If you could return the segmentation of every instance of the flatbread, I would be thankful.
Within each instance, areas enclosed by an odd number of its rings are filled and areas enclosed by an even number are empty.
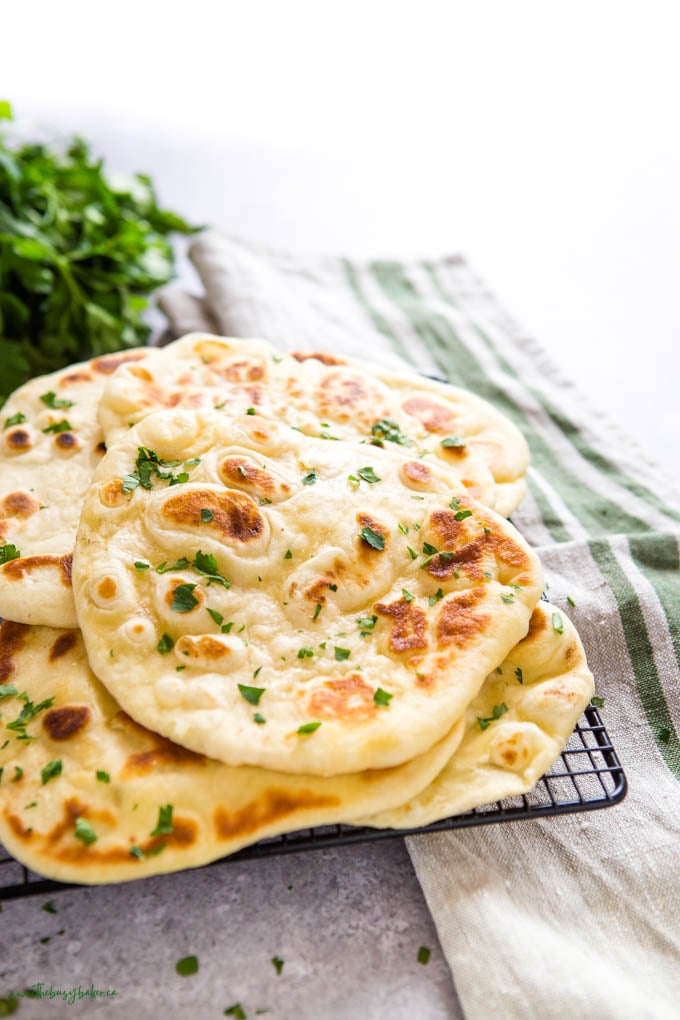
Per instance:
[[[5,622],[0,628],[0,676],[31,704],[34,713],[23,730],[11,727],[28,703],[23,697],[9,696],[0,701],[3,716],[0,791],[0,841],[18,861],[40,874],[63,882],[90,883],[119,882],[205,864],[259,840],[292,830],[336,822],[340,815],[347,817],[397,803],[425,786],[444,765],[461,739],[462,723],[426,754],[396,769],[328,778],[294,776],[251,768],[232,768],[187,751],[134,723],[90,672],[79,631],[59,631]],[[172,804],[172,831],[155,835],[161,808]],[[75,834],[78,818],[90,826],[97,839],[89,844]]]
[[[509,523],[470,498],[443,467],[405,459],[391,449],[314,439],[255,414],[230,419],[216,411],[175,411],[152,414],[112,446],[100,465],[84,504],[72,570],[77,612],[93,671],[132,718],[183,746],[227,763],[319,775],[392,767],[424,752],[450,730],[489,673],[526,632],[543,584],[539,560]],[[173,465],[154,472],[147,465],[153,456]],[[251,689],[262,690],[256,707]]]
[[[0,414],[0,544],[15,547],[21,555],[0,566],[0,617],[26,623],[70,627],[77,625],[71,587],[71,560],[82,500],[105,449],[102,434],[96,418],[96,408],[107,378],[122,362],[138,362],[146,357],[147,350],[135,350],[104,356],[31,380],[12,394]]]
[[[205,334],[192,334],[163,348],[142,366],[122,367],[111,379],[100,404],[99,419],[109,444],[149,412],[166,407],[219,407],[232,416],[250,407],[301,429],[305,434],[368,442],[384,442],[401,451],[406,458],[444,463],[460,479],[472,496],[508,517],[526,492],[525,476],[529,457],[527,445],[520,431],[491,405],[468,391],[413,375],[400,375],[366,363],[325,353],[280,354],[266,341],[221,338]]]
[[[594,692],[594,683],[580,639],[572,623],[555,607],[541,600],[532,614],[529,632],[497,670],[490,674],[481,690],[467,710],[465,735],[460,746],[444,769],[431,784],[413,799],[396,808],[365,817],[355,822],[380,828],[417,828],[503,798],[527,793],[558,758]]]

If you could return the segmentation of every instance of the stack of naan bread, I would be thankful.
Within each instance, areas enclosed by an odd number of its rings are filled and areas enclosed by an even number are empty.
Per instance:
[[[206,863],[265,837],[333,822],[410,829],[532,787],[560,753],[594,688],[580,641],[566,616],[540,599],[543,583],[538,558],[506,518],[524,496],[528,449],[518,430],[492,407],[470,393],[416,376],[399,376],[326,354],[280,355],[265,342],[194,335],[161,349],[142,349],[94,360],[27,383],[5,404],[0,445],[0,763],[0,841],[25,865],[46,876],[83,883],[119,881]]]

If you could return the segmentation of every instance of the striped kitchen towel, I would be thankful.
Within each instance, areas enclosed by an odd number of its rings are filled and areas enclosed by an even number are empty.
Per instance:
[[[680,504],[678,493],[633,442],[588,405],[537,344],[520,331],[462,259],[356,262],[340,258],[302,257],[273,253],[212,233],[195,241],[190,253],[205,288],[204,305],[168,290],[162,303],[168,317],[184,332],[190,307],[192,329],[206,325],[227,335],[263,337],[284,349],[324,349],[443,376],[489,399],[523,430],[532,453],[528,496],[512,520],[542,556],[550,599],[575,620],[601,695],[605,700],[603,716],[629,778],[630,792],[625,804],[604,811],[408,838],[407,845],[434,919],[468,1020],[561,1019],[566,1011],[580,1020],[663,1020],[680,1016]]]

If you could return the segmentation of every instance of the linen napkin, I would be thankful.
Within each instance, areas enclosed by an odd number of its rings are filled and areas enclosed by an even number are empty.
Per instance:
[[[573,619],[581,635],[604,707],[601,712],[629,779],[630,793],[622,804],[601,811],[407,838],[407,845],[433,917],[467,1020],[550,1020],[568,1015],[589,1020],[662,1020],[680,1016],[680,504],[678,493],[630,439],[589,406],[538,346],[518,328],[462,259],[356,262],[339,258],[294,256],[267,251],[213,233],[199,237],[190,253],[205,289],[204,301],[191,300],[192,327],[216,328],[226,335],[262,337],[285,349],[324,349],[444,376],[492,401],[524,431],[532,453],[528,495],[512,519],[543,559],[549,598]],[[186,326],[186,297],[168,289],[161,302],[177,336]]]

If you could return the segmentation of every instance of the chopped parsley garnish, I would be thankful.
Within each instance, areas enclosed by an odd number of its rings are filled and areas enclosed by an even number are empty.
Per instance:
[[[150,833],[151,836],[164,835],[173,833],[173,824],[172,820],[173,810],[173,805],[169,804],[160,806],[158,820],[156,826]]]
[[[297,654],[297,658],[300,659],[310,658],[314,656],[314,651],[311,647],[305,646],[299,649]]]
[[[335,645],[334,652],[334,656],[336,661],[343,661],[348,659],[351,654],[351,650],[336,646]]]
[[[523,685],[523,672],[521,668],[522,667],[517,667],[515,671],[515,676],[520,684]]]
[[[262,695],[266,689],[257,687],[238,684],[238,689],[243,698],[249,703],[256,706],[258,706]]]
[[[135,570],[142,571],[150,569],[150,564],[146,562],[142,561],[135,561],[134,564]]]
[[[381,479],[375,472],[372,466],[367,466],[358,470],[358,476],[368,483],[373,484],[379,482]]]
[[[444,597],[443,589],[438,588],[434,595],[430,595],[428,598],[428,602],[430,606],[434,605],[440,600]]]
[[[253,407],[249,407],[245,412],[246,414],[251,416],[256,414],[255,408]]]
[[[379,688],[375,691],[373,699],[376,706],[383,707],[387,707],[394,694],[387,692],[381,688]]]
[[[414,595],[404,588],[402,588],[402,596],[404,600],[408,603],[412,602],[414,599]]]
[[[360,629],[360,636],[363,638],[371,635],[373,631],[378,618],[375,614],[370,616],[363,616],[356,619],[356,622]]]
[[[227,589],[231,588],[231,584],[225,577],[220,574],[218,565],[215,557],[211,554],[205,554],[199,550],[196,555],[191,565],[195,571],[208,579],[208,585],[215,583],[220,584]]]
[[[21,554],[17,547],[12,544],[3,543],[0,547],[0,566],[15,559],[20,558]]]
[[[593,696],[591,700],[593,705],[598,708],[603,708],[605,703],[604,697]]]
[[[510,604],[514,602],[514,593],[501,593],[500,597],[502,601],[506,604]]]
[[[223,622],[224,618],[222,614],[215,610],[210,608],[206,607],[206,611],[210,616],[213,621],[219,626],[221,626]]]
[[[0,699],[14,695],[18,694],[18,689],[14,685],[10,684],[0,684]]]
[[[53,760],[44,766],[41,771],[41,782],[43,786],[51,779],[60,775],[62,771],[62,760]]]
[[[311,485],[316,483],[317,479],[316,470],[312,468],[307,474],[303,476],[302,481],[302,485]]]
[[[431,952],[429,948],[425,946],[421,946],[418,950],[417,959],[418,962],[424,965],[428,964],[430,958]]]
[[[484,527],[483,530],[486,535],[491,534],[491,529],[487,527]]]
[[[40,396],[40,400],[50,409],[65,409],[74,406],[74,402],[66,399],[59,399],[54,391],[50,391]]]
[[[671,735],[670,729],[666,727],[662,727],[658,733],[658,739],[663,743],[668,743],[670,739]]]
[[[258,666],[253,673],[253,679],[256,679],[261,671],[262,667],[262,665]]]
[[[418,554],[417,553],[412,547],[408,546],[407,545],[407,550],[409,554],[411,559],[414,560],[416,559]]]
[[[449,507],[455,511],[458,511],[460,508],[460,497],[453,497],[449,503]]]
[[[212,510],[209,508],[201,508],[201,518],[204,523],[207,523],[213,520],[214,515]]]
[[[271,961],[276,971],[277,975],[280,975],[284,966],[284,961],[277,956],[274,956]]]
[[[571,596],[566,596],[566,600],[569,605],[573,607],[576,607],[576,603]]]
[[[110,775],[107,771],[103,770],[96,770],[96,777],[97,781],[106,783],[110,783]]]
[[[199,968],[199,962],[197,957],[193,955],[190,955],[179,960],[176,964],[176,973],[181,976],[190,976],[196,974]]]
[[[477,717],[477,721],[481,730],[483,731],[487,729],[490,724],[498,719],[508,711],[507,706],[504,702],[499,705],[494,706],[491,716],[486,718]]]
[[[302,725],[298,728],[297,733],[302,735],[314,733],[321,725],[321,721],[316,721],[314,722],[310,722]]]
[[[15,765],[15,774],[13,780],[15,782],[19,780],[23,777],[24,772],[22,767]]]
[[[41,430],[45,434],[56,434],[72,430],[72,425],[65,419],[63,419],[59,422],[57,422]]]
[[[456,435],[451,435],[441,439],[441,446],[445,448],[459,448],[465,446],[467,442]]]
[[[198,466],[201,462],[201,457],[197,457],[190,460],[185,461],[183,465],[185,467],[192,468]]]
[[[554,612],[552,615],[552,625],[555,632],[559,634],[563,634],[564,630],[562,615],[558,612]]]
[[[467,518],[472,516],[472,511],[468,510],[460,510],[454,514],[454,520],[459,522]]]
[[[384,550],[385,544],[384,536],[367,526],[365,526],[361,531],[359,537],[371,547],[380,551]]]
[[[129,493],[139,486],[150,491],[153,486],[152,475],[160,480],[167,481],[172,485],[183,483],[189,480],[188,472],[181,472],[175,475],[172,470],[180,465],[180,461],[165,461],[158,457],[157,452],[145,447],[138,447],[138,453],[135,463],[135,471],[128,474],[123,478],[123,491]],[[196,463],[200,463],[200,458],[193,461],[187,461],[183,466],[195,466]]]
[[[97,835],[88,821],[81,817],[75,819],[75,837],[81,841],[87,846],[93,844],[97,839]]]
[[[229,621],[229,622],[221,626],[221,633],[228,634],[231,630],[234,625],[234,621]]]
[[[428,556],[437,555],[439,550],[434,546],[430,543],[424,542],[423,545],[423,553]]]
[[[398,528],[401,533],[405,535],[409,534],[409,527],[404,525],[400,522],[398,524]]]
[[[292,552],[289,548],[284,555],[284,559],[287,560],[292,559]]]
[[[322,608],[322,603],[317,603],[315,609],[314,616],[313,614],[312,620],[315,621],[318,617],[323,607]]]
[[[224,1016],[231,1016],[235,1018],[235,1020],[247,1020],[247,1017],[240,1003],[235,1003],[224,1011]]]
[[[3,430],[13,426],[25,423],[28,419],[22,412],[18,412],[12,416],[8,417],[5,421],[3,426]]]
[[[328,586],[329,590],[336,592],[338,587],[337,584],[329,583]]]
[[[174,611],[182,613],[190,612],[198,603],[198,599],[194,596],[193,591],[198,585],[186,583],[176,587],[173,593],[171,608]]]
[[[18,696],[20,700],[24,700],[24,707],[17,719],[12,722],[7,724],[6,729],[16,731],[20,734],[17,739],[35,739],[28,736],[26,732],[26,725],[42,711],[51,707],[54,701],[53,697],[41,702],[36,705],[29,699],[25,692]]]
[[[371,428],[371,434],[375,445],[382,446],[384,441],[388,441],[405,446],[412,445],[412,441],[400,431],[400,427],[397,421],[391,418],[385,418],[375,422]]]
[[[172,564],[164,562],[156,567],[155,569],[157,573],[162,574],[173,571],[186,569],[190,567],[190,561],[185,557],[183,557]]]
[[[256,724],[262,725],[266,723],[266,718],[259,713],[254,713],[253,720]]]
[[[45,912],[49,914],[54,915],[58,913],[57,909],[51,901],[47,901],[47,902],[43,904],[41,909]]]
[[[141,860],[145,860],[145,854],[143,850],[137,845],[130,846],[129,855]]]
[[[159,641],[157,645],[157,651],[162,655],[169,653],[173,648],[175,643],[172,637],[168,634],[164,633]]]

